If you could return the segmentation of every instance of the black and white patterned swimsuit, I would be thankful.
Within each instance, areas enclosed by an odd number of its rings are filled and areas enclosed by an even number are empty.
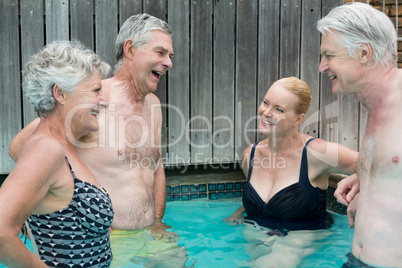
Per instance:
[[[74,181],[74,193],[71,202],[68,207],[53,213],[42,215],[32,215],[27,219],[35,240],[41,260],[46,263],[49,267],[109,267],[112,259],[109,236],[109,228],[112,222],[114,214],[110,197],[95,186],[89,183],[77,179],[69,163],[68,162]]]

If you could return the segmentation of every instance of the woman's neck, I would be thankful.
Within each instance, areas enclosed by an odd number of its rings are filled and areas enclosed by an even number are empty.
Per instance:
[[[74,131],[73,127],[67,123],[65,123],[65,118],[61,115],[60,111],[55,111],[45,116],[47,117],[42,118],[41,121],[48,130],[50,134],[61,142],[65,147],[70,148],[75,148],[76,143],[82,136],[79,131]]]
[[[273,135],[267,139],[266,140],[266,144],[270,150],[276,153],[280,153],[292,150],[296,147],[301,146],[299,145],[303,142],[302,139],[302,133],[301,133],[297,131],[289,135],[278,137],[274,135]]]

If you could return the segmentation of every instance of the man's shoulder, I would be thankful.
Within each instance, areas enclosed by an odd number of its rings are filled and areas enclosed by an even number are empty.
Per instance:
[[[153,93],[149,93],[145,98],[148,103],[153,104],[160,104],[160,101],[158,97]]]

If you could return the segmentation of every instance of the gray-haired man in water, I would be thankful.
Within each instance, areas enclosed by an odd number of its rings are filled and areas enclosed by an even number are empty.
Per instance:
[[[400,116],[402,112],[402,70],[397,68],[397,40],[395,27],[387,16],[369,5],[360,3],[353,3],[334,8],[327,16],[318,21],[317,29],[323,34],[321,46],[322,60],[319,68],[321,72],[327,73],[332,82],[332,92],[336,94],[355,94],[360,101],[368,111],[368,115],[365,135],[362,142],[359,154],[357,176],[353,176],[340,183],[336,195],[340,201],[351,206],[356,202],[356,210],[355,221],[350,223],[355,227],[352,250],[352,254],[348,254],[349,261],[343,267],[361,267],[365,265],[395,267],[402,267],[402,230],[400,226],[402,219],[402,141],[401,137],[402,127]],[[359,189],[360,183],[360,191],[351,202],[352,197]]]
[[[99,117],[100,128],[98,132],[94,132],[80,141],[76,141],[80,157],[90,169],[102,186],[106,188],[111,197],[115,213],[112,228],[124,230],[137,230],[155,224],[161,224],[165,209],[166,193],[166,182],[161,155],[161,133],[162,117],[159,99],[152,93],[156,91],[160,77],[172,67],[171,57],[174,55],[172,45],[172,30],[164,21],[146,14],[131,16],[122,26],[116,40],[116,57],[117,63],[116,72],[113,77],[102,81],[102,88],[108,107]],[[17,158],[22,144],[27,136],[37,127],[38,118],[16,135],[9,148],[9,153],[13,160]]]
[[[100,183],[108,192],[111,198],[115,214],[112,225],[113,231],[111,239],[113,253],[117,253],[111,266],[120,267],[121,263],[128,264],[128,260],[134,256],[145,258],[152,255],[152,262],[164,261],[164,266],[175,265],[186,261],[185,248],[178,247],[174,240],[169,239],[163,242],[160,238],[178,235],[165,230],[170,227],[161,222],[165,212],[166,192],[166,182],[161,153],[161,137],[162,115],[159,99],[153,94],[156,90],[161,77],[172,67],[171,59],[174,54],[171,37],[173,32],[166,22],[147,14],[139,14],[129,18],[122,26],[116,40],[116,51],[117,69],[113,77],[102,81],[102,88],[108,107],[104,112],[99,114],[99,132],[93,132],[82,140],[76,142],[80,158],[88,167]],[[9,153],[15,160],[25,139],[36,127],[39,120],[35,120],[20,132],[10,145]],[[159,238],[151,245],[139,247],[139,242],[145,243],[141,232],[126,232],[140,230]],[[169,249],[170,254],[161,255],[159,260],[152,254],[152,249],[161,254]],[[140,240],[135,241],[136,237]]]

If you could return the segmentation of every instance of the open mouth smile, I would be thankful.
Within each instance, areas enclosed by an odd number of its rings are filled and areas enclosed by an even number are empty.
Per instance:
[[[98,117],[99,113],[99,110],[92,110],[91,113],[93,116]]]
[[[152,73],[159,78],[163,75],[163,73],[158,71],[152,70]]]
[[[265,126],[274,126],[275,124],[275,123],[267,121],[263,119],[261,119],[262,124]]]

